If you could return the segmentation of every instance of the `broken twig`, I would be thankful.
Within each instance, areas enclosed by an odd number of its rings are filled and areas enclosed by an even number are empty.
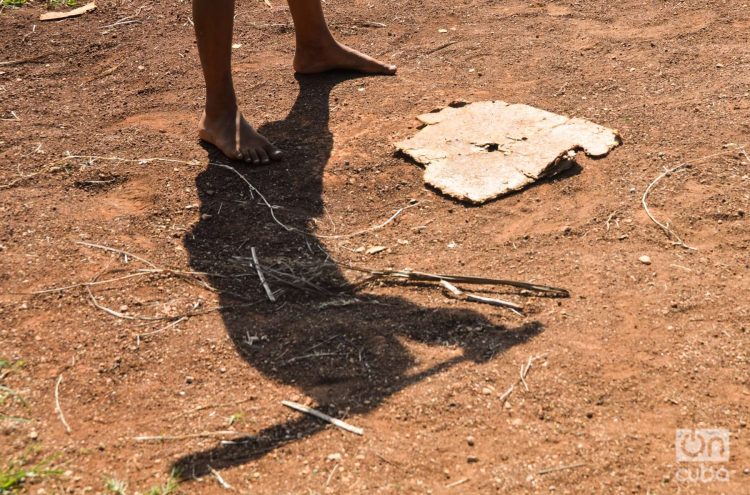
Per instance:
[[[255,247],[251,247],[251,252],[253,260],[254,265],[258,274],[260,281],[263,286],[266,293],[270,301],[275,303],[276,299],[262,271],[261,266],[259,262]]]
[[[544,293],[557,297],[570,297],[569,291],[561,288],[508,280],[456,275],[433,274],[406,270],[393,270],[387,269],[379,270],[359,267],[352,265],[339,263],[338,265],[347,270],[357,271],[371,274],[376,277],[388,277],[418,281],[429,281],[438,282],[445,281],[453,283],[460,283],[482,285],[499,285],[509,286],[532,291]]]
[[[456,487],[468,482],[471,479],[467,478],[463,478],[447,485],[446,484],[446,488],[451,488]]]
[[[214,468],[209,465],[208,468],[212,475],[216,478],[218,482],[222,487],[223,488],[227,490],[231,490],[234,488],[229,484],[228,484]]]
[[[282,404],[290,408],[300,412],[314,416],[335,426],[342,429],[358,435],[364,435],[364,430],[361,428],[353,426],[345,422],[327,415],[315,409],[293,402],[284,400]]]
[[[65,428],[65,429],[68,434],[72,433],[72,430],[66,420],[63,412],[60,405],[59,394],[59,388],[61,383],[63,379],[62,373],[58,378],[56,382],[54,391],[55,405],[55,409],[61,422]]]
[[[490,298],[473,294],[466,294],[448,281],[441,279],[440,284],[455,296],[463,300],[493,305],[503,307],[509,309],[518,315],[523,316],[522,307],[513,303],[494,298]]]
[[[697,250],[697,249],[686,244],[682,239],[669,225],[669,223],[663,223],[656,219],[650,210],[647,202],[649,194],[660,180],[673,174],[674,173],[686,168],[690,168],[692,164],[685,163],[664,172],[660,175],[648,186],[643,195],[642,200],[642,204],[645,211],[648,216],[670,239],[674,239],[673,244],[691,250]]]
[[[246,437],[251,436],[235,431],[215,431],[213,432],[204,432],[192,434],[178,435],[173,436],[169,435],[149,436],[142,436],[134,437],[133,440],[137,442],[149,442],[172,441],[201,438],[211,438],[229,436]]]

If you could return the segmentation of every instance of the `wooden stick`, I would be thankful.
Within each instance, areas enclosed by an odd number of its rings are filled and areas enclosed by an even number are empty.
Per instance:
[[[463,300],[493,305],[503,307],[509,309],[519,316],[525,316],[521,312],[523,308],[513,303],[494,298],[489,298],[473,294],[466,294],[448,281],[441,279],[440,284],[458,298],[462,298]]]
[[[68,434],[72,433],[72,430],[65,418],[62,410],[60,405],[59,396],[59,388],[61,383],[63,379],[62,373],[58,378],[55,387],[54,391],[55,405],[55,410],[66,431]]]
[[[454,283],[458,283],[482,285],[504,285],[538,292],[547,293],[559,297],[570,297],[569,291],[565,289],[543,285],[534,284],[509,280],[469,276],[457,275],[436,274],[403,270],[404,271],[386,269],[380,270],[365,268],[343,263],[336,264],[344,269],[366,273],[379,277],[389,277],[420,281],[430,281],[439,282],[443,280]]]
[[[499,399],[502,404],[504,404],[510,396],[514,390],[515,386],[516,385],[511,385],[500,397]]]
[[[285,406],[300,412],[314,416],[335,426],[342,429],[361,436],[364,435],[364,430],[361,428],[353,426],[347,423],[327,415],[319,411],[297,403],[285,400],[281,402]]]
[[[530,369],[530,361],[529,364],[522,363],[520,370],[520,381],[524,387],[524,388],[528,393],[529,389],[528,385],[525,380],[525,379],[527,375],[528,371],[527,365]]]
[[[445,486],[447,487],[445,488],[451,488],[462,485],[462,484],[466,483],[471,479],[467,478],[464,478],[449,484]]]
[[[251,247],[251,252],[254,264],[261,282],[270,301],[276,303],[276,298],[267,281],[266,280],[261,268],[257,255],[255,247]]]
[[[214,432],[203,432],[191,434],[179,435],[173,436],[169,435],[151,436],[142,436],[134,437],[133,440],[137,442],[169,441],[202,438],[210,438],[226,436],[239,436],[246,437],[251,436],[237,431],[216,431]]]
[[[440,282],[441,286],[442,286],[448,290],[453,294],[457,296],[459,296],[463,295],[463,291],[462,291],[455,286],[449,282],[445,280],[441,280]]]
[[[523,310],[522,307],[513,303],[494,298],[489,298],[472,294],[467,294],[467,300],[477,302],[508,308],[519,312]]]
[[[211,473],[217,480],[222,487],[227,490],[232,490],[233,488],[232,486],[228,484],[214,468],[209,465],[208,468]]]

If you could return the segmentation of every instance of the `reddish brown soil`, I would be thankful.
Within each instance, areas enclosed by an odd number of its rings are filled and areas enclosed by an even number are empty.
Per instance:
[[[278,0],[239,2],[235,52],[238,94],[255,123],[287,153],[286,161],[269,168],[236,167],[274,206],[280,222],[317,234],[310,238],[279,228],[259,199],[231,171],[207,164],[222,158],[196,141],[194,128],[204,98],[187,2],[102,1],[97,11],[76,19],[41,25],[39,2],[0,13],[0,118],[0,143],[0,359],[25,361],[1,380],[27,402],[5,398],[0,413],[30,420],[1,420],[0,461],[49,458],[64,474],[28,482],[27,493],[104,493],[106,478],[126,480],[131,494],[165,481],[173,466],[182,469],[181,494],[224,493],[211,468],[240,494],[357,493],[747,493],[750,485],[750,405],[749,159],[728,143],[746,143],[750,129],[750,13],[740,2],[687,1],[328,1],[325,7],[339,39],[400,66],[398,77],[360,78],[344,74],[296,79],[290,68],[293,49],[289,12]],[[481,207],[466,207],[423,188],[420,168],[393,153],[393,143],[414,133],[415,116],[457,100],[521,102],[620,129],[625,144],[602,161],[581,158],[574,172]],[[512,292],[498,295],[526,306],[525,318],[502,309],[454,301],[433,285],[372,283],[351,294],[327,295],[287,288],[276,305],[269,303],[247,261],[254,246],[265,263],[288,271],[332,258],[361,265],[503,277],[566,287],[570,299],[536,298]],[[731,430],[730,482],[693,485],[676,480],[675,429],[710,427]],[[169,323],[118,318],[96,308],[83,288],[32,296],[34,291],[123,275],[148,266],[132,258],[86,247],[81,241],[120,248],[167,269],[213,272],[203,282],[163,273],[92,287],[99,304],[135,317],[209,311],[137,341],[136,334],[159,330]],[[665,168],[716,153],[659,182],[650,199],[655,214],[670,223],[696,251],[676,247],[647,217],[639,201],[644,190]],[[285,399],[307,403],[366,429],[361,438],[282,407]],[[234,429],[229,437],[136,442],[137,435],[188,435]],[[329,238],[379,225],[413,198],[421,202],[381,230],[350,238]],[[63,154],[174,159],[183,162],[129,162],[63,158]],[[539,356],[527,377],[503,405],[501,397],[530,356]],[[359,276],[331,269],[317,280],[329,288]],[[72,431],[67,434],[55,411],[54,384],[62,374],[58,400]],[[381,245],[388,249],[372,256],[358,249]],[[139,23],[105,27],[134,14]]]

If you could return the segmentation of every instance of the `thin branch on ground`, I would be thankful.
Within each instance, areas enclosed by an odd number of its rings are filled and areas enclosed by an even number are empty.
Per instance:
[[[251,247],[251,253],[253,260],[254,265],[258,275],[260,281],[265,291],[268,298],[271,302],[275,303],[277,300],[266,279],[264,275],[260,265],[255,247]]]
[[[342,429],[358,435],[364,435],[364,430],[361,428],[353,426],[345,422],[327,415],[315,409],[293,402],[284,400],[282,404],[299,412],[311,415]]]
[[[446,488],[453,488],[461,485],[466,483],[471,480],[468,478],[463,478],[447,485],[446,484]]]
[[[252,194],[257,194],[260,199],[269,210],[273,221],[288,232],[294,232],[305,236],[309,236],[321,239],[341,239],[354,237],[382,229],[396,219],[406,210],[420,204],[412,201],[409,205],[398,210],[389,219],[382,223],[350,234],[336,235],[320,235],[311,233],[301,229],[286,225],[277,218],[275,211],[278,207],[271,204],[261,192],[242,174],[235,168],[227,164],[216,162],[209,162],[209,165],[221,168],[230,171],[239,177],[246,185]]]
[[[645,191],[642,197],[642,205],[647,215],[653,223],[657,225],[667,236],[671,240],[673,244],[686,249],[695,251],[699,250],[686,244],[683,240],[670,226],[668,222],[664,223],[660,222],[651,212],[647,201],[649,195],[659,181],[666,177],[668,177],[677,172],[687,168],[691,168],[694,164],[700,163],[706,160],[733,153],[739,151],[750,161],[746,149],[747,144],[739,145],[734,144],[730,145],[726,145],[729,149],[725,151],[716,153],[685,162],[664,172],[651,182]]]
[[[515,385],[512,385],[500,396],[499,401],[503,404],[505,403],[515,389]]]
[[[232,436],[239,437],[250,437],[251,435],[236,431],[214,431],[212,432],[203,432],[191,434],[177,435],[138,436],[133,438],[134,441],[139,442],[153,442],[174,441],[203,438],[212,438]]]
[[[642,200],[642,205],[647,215],[670,239],[674,239],[673,244],[691,250],[697,250],[697,249],[686,244],[682,239],[669,225],[669,223],[663,223],[656,219],[650,210],[647,202],[649,194],[659,181],[665,177],[667,177],[683,169],[692,167],[689,163],[685,163],[664,172],[660,175],[648,186],[643,195]]]
[[[528,393],[529,389],[526,379],[531,368],[534,362],[540,359],[545,359],[545,354],[540,356],[530,356],[527,361],[521,364],[518,381],[510,385],[508,389],[500,396],[499,400],[501,404],[504,404],[515,390],[515,386],[520,383]]]
[[[137,260],[155,269],[159,268],[155,264],[143,258],[123,250],[102,245],[79,241],[75,243],[81,245],[91,248],[98,249],[115,253],[120,254],[126,257],[126,264],[127,262],[127,257]]]
[[[566,289],[543,285],[508,280],[459,275],[454,275],[436,274],[404,270],[376,269],[365,268],[343,263],[336,263],[342,268],[353,271],[368,273],[376,277],[386,277],[416,281],[429,281],[441,283],[442,280],[453,283],[458,283],[482,285],[507,286],[543,293],[558,297],[569,297],[570,293]]]
[[[66,420],[60,404],[59,393],[59,387],[63,380],[63,375],[61,374],[58,378],[55,385],[54,392],[55,406],[55,410],[59,418],[65,429],[68,434],[72,433],[72,430]]]
[[[137,334],[136,336],[138,344],[140,344],[140,339],[144,337],[151,336],[161,333],[174,327],[183,322],[188,320],[190,316],[182,316],[171,323],[157,330],[145,333]]]
[[[208,468],[211,473],[222,487],[223,488],[227,490],[232,490],[233,488],[232,486],[225,481],[222,477],[214,468],[209,465]]]
[[[510,302],[494,298],[490,298],[473,294],[466,294],[461,290],[443,278],[440,282],[440,284],[449,291],[454,298],[465,301],[482,303],[505,308],[520,316],[524,316],[522,312],[523,308],[515,303]]]

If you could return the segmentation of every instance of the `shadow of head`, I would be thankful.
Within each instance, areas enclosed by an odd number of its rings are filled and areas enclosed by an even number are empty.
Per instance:
[[[513,327],[493,323],[478,313],[462,309],[426,308],[395,296],[377,296],[354,291],[346,277],[336,267],[311,271],[310,267],[323,266],[329,255],[313,236],[286,230],[271,218],[269,207],[231,171],[210,165],[197,178],[202,216],[185,240],[193,270],[211,273],[210,283],[219,293],[222,319],[239,355],[251,366],[263,373],[270,381],[294,385],[320,409],[335,416],[341,411],[361,414],[373,410],[388,397],[429,377],[465,362],[485,363],[514,345],[523,343],[542,331],[542,325],[534,323]],[[353,78],[349,74],[298,78],[300,93],[286,119],[264,125],[260,130],[286,151],[285,161],[265,168],[250,168],[237,164],[232,165],[272,204],[276,220],[301,230],[313,230],[313,221],[323,212],[322,189],[323,169],[330,157],[333,144],[329,123],[330,91]],[[258,435],[181,458],[174,466],[185,477],[203,476],[211,470],[249,462],[282,444],[312,435],[325,427],[318,419],[302,418],[259,429]],[[281,304],[268,303],[252,262],[251,249],[255,247],[273,289],[282,288],[272,269],[304,279],[314,276],[314,286],[321,290],[302,290],[286,287]],[[212,150],[210,162],[222,161]]]

